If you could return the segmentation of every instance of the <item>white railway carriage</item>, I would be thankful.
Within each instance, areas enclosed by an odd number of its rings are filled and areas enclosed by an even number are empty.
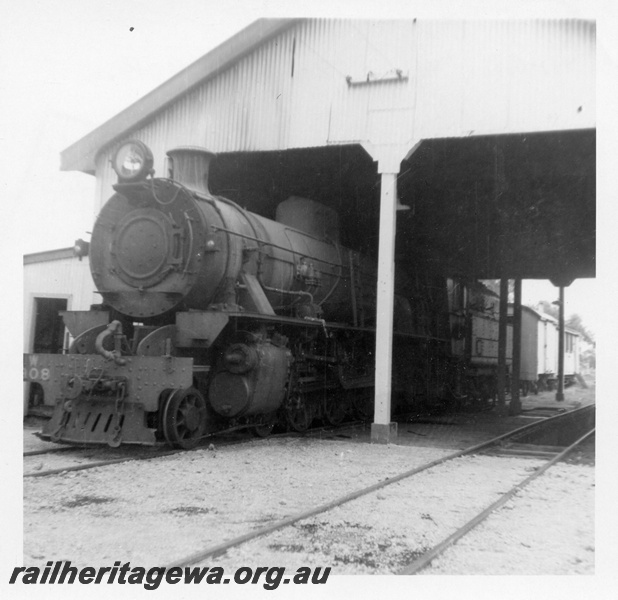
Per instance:
[[[565,348],[564,363],[565,385],[571,385],[575,383],[580,372],[580,333],[567,327],[565,330]]]
[[[558,320],[547,314],[526,306],[522,306],[521,360],[520,379],[525,392],[528,389],[536,389],[540,391],[555,389],[557,384],[558,372],[559,342],[559,327]],[[564,362],[564,379],[565,387],[574,384],[579,374],[580,334],[571,328],[565,327]],[[513,305],[509,305],[509,320],[512,321]]]

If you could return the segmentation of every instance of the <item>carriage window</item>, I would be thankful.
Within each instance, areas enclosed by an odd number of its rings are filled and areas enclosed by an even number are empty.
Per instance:
[[[566,340],[566,345],[565,343],[567,353],[571,353],[573,352],[574,342],[574,336],[570,334],[566,333],[568,334],[565,334]]]

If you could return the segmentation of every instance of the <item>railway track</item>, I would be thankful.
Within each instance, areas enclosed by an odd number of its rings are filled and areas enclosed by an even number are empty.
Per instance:
[[[44,455],[53,454],[72,450],[81,449],[68,446],[63,446],[65,447],[60,447],[44,449],[33,450],[24,452],[23,455],[24,459],[26,457]]]
[[[417,559],[400,571],[398,575],[413,575],[417,574],[430,565],[432,561],[466,535],[498,509],[503,506],[521,490],[573,451],[595,433],[595,429],[593,428],[572,444],[549,460],[532,474],[506,492],[497,500],[442,541],[434,546]]]
[[[515,430],[460,451],[453,453],[372,485],[354,491],[328,502],[277,521],[234,538],[199,550],[192,554],[171,561],[167,567],[197,565],[209,559],[223,556],[229,551],[258,539],[275,535],[285,529],[317,516],[343,507],[353,501],[362,499],[380,491],[382,495],[381,501],[388,500],[384,489],[398,483],[414,484],[415,476],[442,468],[457,459],[465,457],[488,458],[498,449],[503,449],[536,437],[547,437],[552,432],[561,431],[561,426],[594,419],[594,405],[581,408],[526,425]],[[443,540],[430,548],[411,549],[409,554],[415,558],[397,571],[403,574],[417,573],[428,565],[433,559],[463,536],[532,481],[544,473],[595,432],[593,427],[576,441],[560,451],[548,453],[546,464],[539,468],[534,467],[534,473],[515,483],[505,492],[500,491],[500,498],[489,505],[484,507],[473,517]],[[295,548],[294,536],[281,544],[270,544],[273,546]],[[314,537],[320,534],[317,524],[312,530]],[[260,549],[255,549],[251,554],[257,553]],[[409,493],[414,493],[413,484]]]
[[[451,451],[444,447],[422,444],[374,447],[335,440],[345,436],[345,430],[314,430],[311,435],[291,436],[218,452],[197,451],[123,468],[88,471],[82,477],[29,479],[24,481],[25,553],[33,564],[44,564],[46,557],[63,556],[88,564],[107,559],[131,560],[133,564],[188,564],[204,566],[215,564],[228,570],[245,564],[328,565],[343,573],[397,573],[458,529],[545,462],[538,457],[515,460],[494,455],[507,449],[513,452],[536,441],[549,453],[557,444],[550,438],[559,418],[533,424],[445,457],[443,461],[426,462]],[[446,554],[432,569],[442,569],[478,538],[476,533]],[[566,480],[552,476],[533,486],[517,504],[521,508],[530,494],[554,481],[554,490]],[[561,462],[558,473],[568,474],[579,491],[579,477],[592,478]],[[511,464],[517,478],[502,476]],[[318,444],[309,438],[321,437],[330,441]],[[583,421],[582,410],[569,418]],[[67,453],[60,452],[53,458],[64,461]],[[500,522],[511,512],[500,511]],[[591,497],[582,488],[582,499]],[[518,514],[527,520],[525,509]]]
[[[24,478],[36,478],[111,466],[131,461],[150,460],[194,451],[214,444],[220,448],[254,441],[259,438],[245,436],[247,429],[235,427],[205,436],[197,447],[189,450],[181,449],[170,449],[166,446],[156,447],[146,450],[136,446],[125,446],[118,448],[112,448],[105,446],[81,446],[69,445],[23,452],[24,464]],[[356,419],[337,425],[324,425],[313,427],[304,432],[290,431],[270,434],[267,439],[275,439],[283,437],[320,437],[326,433],[340,433],[367,424],[365,420]],[[53,468],[42,469],[42,463],[35,463],[34,468],[28,465],[30,457],[37,457],[37,461],[43,457],[57,454],[68,455],[73,461]],[[238,439],[231,439],[225,436],[239,433],[242,437]],[[106,457],[99,460],[92,460],[92,456],[97,456]],[[411,415],[401,414],[399,418],[406,419]],[[116,456],[109,458],[110,454]]]
[[[237,445],[255,441],[259,439],[254,437],[242,437],[234,439],[227,439],[222,435],[227,432],[220,432],[215,435],[207,437],[201,445],[194,449],[189,450],[179,449],[169,449],[165,450],[155,449],[145,451],[132,447],[115,450],[105,447],[97,447],[65,446],[24,452],[24,478],[36,478],[111,466],[131,461],[152,460],[164,457],[191,452],[214,444],[219,448]],[[312,428],[303,433],[289,432],[278,433],[270,435],[268,439],[283,437],[315,437],[327,432],[340,432],[354,428],[365,423],[361,421],[352,421],[338,427],[330,426],[323,426]],[[29,467],[27,458],[35,457],[39,461],[41,457],[58,454],[71,454],[72,463],[42,470],[41,463]],[[110,453],[121,454],[115,458],[107,458],[103,460],[92,460],[93,456],[109,455]],[[82,464],[83,459],[90,461]]]

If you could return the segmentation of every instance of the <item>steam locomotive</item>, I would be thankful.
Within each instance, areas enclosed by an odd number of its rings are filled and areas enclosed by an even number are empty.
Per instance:
[[[376,286],[377,275],[374,260],[338,243],[337,213],[309,199],[292,197],[278,205],[276,220],[264,218],[209,190],[208,175],[212,154],[200,148],[180,148],[167,152],[172,177],[154,177],[152,152],[141,141],[128,141],[118,148],[112,163],[119,180],[95,222],[90,245],[90,268],[103,302],[89,311],[64,313],[64,322],[75,340],[65,355],[25,355],[25,379],[34,360],[46,403],[55,409],[41,436],[62,443],[151,444],[164,443],[188,449],[215,431],[249,428],[262,437],[278,425],[304,432],[316,418],[335,425],[352,412],[369,417],[373,410]],[[394,331],[393,408],[424,407],[470,397],[486,400],[494,396],[497,352],[497,297],[478,284],[457,282],[425,273],[396,274]]]

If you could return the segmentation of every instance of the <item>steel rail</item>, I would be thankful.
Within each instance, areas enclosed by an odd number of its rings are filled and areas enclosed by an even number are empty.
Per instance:
[[[399,575],[414,575],[430,564],[433,560],[486,519],[489,515],[509,501],[514,495],[545,472],[572,451],[589,437],[595,433],[595,427],[568,447],[546,463],[523,481],[516,485],[503,495],[496,501],[452,534],[442,542],[433,547],[405,568],[397,573]]]
[[[38,472],[24,473],[22,478],[42,477],[95,468],[109,466],[126,462],[154,459],[197,450],[204,449],[204,445],[189,449],[175,449],[166,451],[141,454],[133,456],[122,457],[89,463],[56,468]],[[239,440],[225,440],[216,444],[220,447],[225,447],[281,437],[293,437],[312,436],[325,431],[341,431],[355,427],[363,421],[356,421],[338,426],[325,426],[309,429],[304,432],[287,432],[270,435],[266,438],[254,438]],[[33,456],[37,454],[53,453],[68,450],[77,450],[90,449],[101,450],[105,447],[74,447],[70,446],[46,451],[34,451],[28,454],[24,453],[24,456]],[[250,427],[242,426],[242,428],[234,428],[206,436],[202,439],[212,438],[219,435],[236,431]]]
[[[547,419],[526,425],[486,441],[448,455],[361,489],[350,493],[318,506],[296,514],[264,527],[207,548],[198,552],[169,563],[166,568],[189,566],[200,562],[206,559],[220,555],[232,548],[243,544],[254,539],[265,536],[298,522],[325,512],[397,482],[454,459],[462,456],[472,454],[496,444],[512,436],[518,435],[527,430],[544,425],[549,421],[561,418],[568,414],[572,415],[579,411],[590,410],[591,406],[585,406]]]
[[[111,459],[85,464],[75,465],[56,468],[43,471],[28,473],[23,473],[23,478],[42,477],[53,475],[66,473],[74,471],[86,470],[94,468],[107,466],[135,460],[145,460],[164,457],[183,452],[188,452],[188,450],[172,450],[152,455],[141,455]]]
[[[25,451],[23,453],[23,457],[35,456],[37,455],[57,453],[66,451],[71,450],[80,450],[85,448],[77,446],[73,447],[74,446],[66,446],[64,447],[54,448]]]

